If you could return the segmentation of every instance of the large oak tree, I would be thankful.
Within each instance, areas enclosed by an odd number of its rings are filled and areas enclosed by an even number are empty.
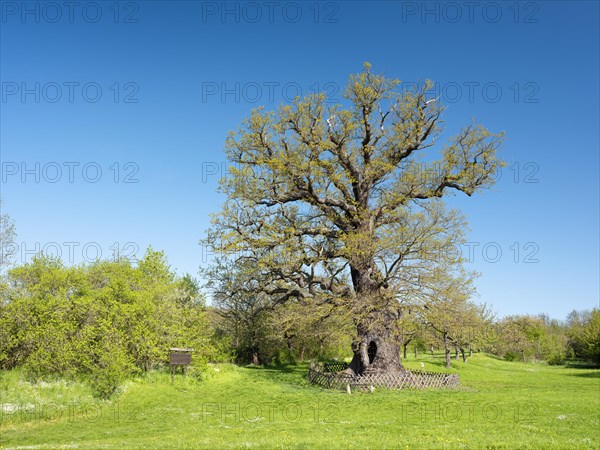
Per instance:
[[[476,124],[467,125],[436,151],[441,132],[443,107],[437,99],[428,97],[429,81],[418,89],[403,92],[398,81],[374,73],[366,63],[363,72],[350,76],[343,105],[330,105],[322,94],[299,98],[275,111],[254,110],[237,132],[230,133],[226,145],[230,168],[221,188],[228,197],[221,212],[214,217],[208,240],[218,251],[252,268],[253,287],[269,297],[274,304],[290,301],[316,301],[343,308],[351,314],[357,331],[351,368],[357,373],[402,371],[400,356],[401,340],[397,325],[406,302],[419,298],[430,298],[440,276],[449,277],[460,271],[460,256],[454,251],[463,240],[464,220],[458,211],[446,209],[442,198],[451,191],[459,191],[469,196],[493,183],[500,162],[495,154],[503,136]]]

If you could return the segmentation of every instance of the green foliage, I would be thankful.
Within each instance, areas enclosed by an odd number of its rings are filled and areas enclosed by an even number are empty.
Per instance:
[[[104,340],[102,348],[94,349],[94,363],[88,367],[89,371],[89,379],[94,395],[101,398],[108,398],[112,396],[119,386],[136,370],[131,357],[127,354],[124,346],[118,342],[118,338],[117,333],[110,333],[116,341]]]
[[[565,363],[568,353],[568,331],[565,325],[544,315],[533,316],[529,315],[521,315],[519,316],[508,316],[499,321],[495,327],[498,339],[495,345],[495,353],[510,361],[518,361],[543,360],[552,365],[560,365]]]
[[[574,356],[590,361],[596,364],[600,365],[600,309],[595,308],[591,311],[587,311],[581,312],[573,311],[568,318],[568,322],[570,326],[569,335],[569,349]]]
[[[214,306],[213,319],[217,331],[230,345],[235,354],[235,360],[241,364],[290,363],[311,358],[325,358],[345,355],[350,347],[352,331],[350,318],[340,311],[326,304],[310,299],[294,299],[284,303],[273,304],[265,293],[258,293],[254,291],[256,273],[249,265],[241,263],[233,264],[222,260],[205,272],[208,281],[208,287],[212,289]]]
[[[547,331],[541,343],[541,358],[551,365],[561,365],[565,363],[567,358],[567,339],[564,327],[554,326],[548,326]]]
[[[600,309],[593,309],[590,320],[586,325],[583,333],[584,351],[584,355],[600,365]]]
[[[58,260],[42,256],[35,257],[32,262],[11,270],[2,289],[3,302],[0,306],[0,367],[5,369],[22,366],[26,377],[35,381],[59,375],[69,377],[86,376],[98,397],[108,398],[125,379],[136,373],[167,364],[170,347],[191,347],[195,349],[194,359],[198,361],[198,371],[202,366],[200,362],[218,354],[212,344],[204,306],[196,282],[188,275],[179,279],[171,271],[163,253],[154,251],[150,248],[135,267],[127,260],[101,261],[86,266],[66,267]]]
[[[220,213],[214,216],[205,242],[222,258],[236,265],[242,279],[215,281],[223,302],[233,298],[243,308],[226,308],[236,348],[242,338],[250,344],[244,347],[256,356],[261,327],[265,327],[265,309],[301,301],[338,308],[355,323],[355,355],[360,355],[362,368],[371,363],[366,360],[367,335],[376,336],[390,348],[395,347],[398,332],[395,322],[408,302],[421,303],[423,298],[431,295],[437,275],[459,276],[461,260],[455,250],[464,240],[465,220],[457,210],[446,209],[442,198],[453,191],[470,195],[494,184],[497,169],[503,165],[497,153],[503,140],[503,133],[494,134],[479,124],[467,125],[445,144],[441,141],[443,104],[428,95],[431,84],[408,91],[401,89],[399,81],[377,74],[366,63],[362,72],[349,77],[342,104],[330,105],[324,93],[298,98],[274,111],[257,108],[226,141],[226,151],[230,163],[229,176],[222,178],[221,191],[228,197]],[[385,358],[399,362],[381,344],[377,360],[386,367]],[[218,261],[211,271],[218,279],[222,261]],[[309,316],[318,318],[318,311],[311,310]],[[288,310],[277,308],[286,318]],[[242,320],[239,311],[252,322]]]

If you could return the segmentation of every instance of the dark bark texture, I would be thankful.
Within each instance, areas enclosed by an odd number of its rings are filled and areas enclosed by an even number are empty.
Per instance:
[[[391,311],[384,311],[374,311],[357,326],[357,330],[358,338],[353,347],[354,355],[350,365],[350,369],[357,374],[390,373],[397,373],[403,370],[400,356],[401,352],[402,344],[400,339],[393,328],[395,313]]]

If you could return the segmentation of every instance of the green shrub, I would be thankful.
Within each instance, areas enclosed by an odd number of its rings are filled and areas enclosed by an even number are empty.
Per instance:
[[[507,361],[521,361],[522,359],[522,355],[516,352],[510,351],[509,351],[504,354],[504,359]]]
[[[109,398],[123,381],[137,372],[149,370],[168,363],[169,347],[194,347],[194,373],[200,376],[210,355],[218,355],[221,351],[212,344],[206,318],[205,308],[197,286],[191,277],[178,278],[171,271],[162,253],[149,250],[136,267],[124,260],[97,262],[93,264],[75,267],[64,267],[59,260],[47,257],[35,257],[32,262],[11,270],[2,286],[0,309],[0,370],[22,366],[28,378],[34,380],[52,376],[85,377],[98,397]]]
[[[566,360],[566,353],[564,352],[557,351],[552,353],[547,356],[546,360],[549,365],[564,365]]]

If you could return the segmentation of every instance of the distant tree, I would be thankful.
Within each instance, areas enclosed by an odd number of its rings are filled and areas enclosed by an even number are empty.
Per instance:
[[[462,314],[463,326],[459,328],[453,337],[462,356],[463,362],[466,362],[466,351],[471,355],[474,348],[479,350],[491,346],[495,341],[496,337],[493,330],[493,326],[495,315],[490,306],[486,304],[480,304],[470,303]]]
[[[293,299],[283,302],[274,302],[263,292],[257,291],[255,286],[261,281],[255,278],[256,272],[251,259],[241,259],[234,263],[226,259],[220,259],[204,271],[205,277],[208,281],[207,286],[211,293],[215,313],[220,316],[219,327],[229,336],[236,353],[238,362],[257,364],[268,363],[276,360],[289,362],[307,357],[316,358],[339,355],[341,343],[348,344],[351,340],[349,326],[352,321],[330,305],[307,298]]]
[[[285,346],[291,362],[298,358],[302,362],[306,357],[319,359],[337,357],[348,353],[353,336],[352,321],[347,315],[329,305],[304,299],[296,302],[288,302],[278,305],[269,316],[270,328],[278,335],[285,339]]]
[[[234,348],[239,362],[248,362],[257,365],[262,363],[262,357],[261,346],[264,351],[268,334],[267,321],[269,312],[274,306],[266,294],[257,290],[256,287],[260,281],[253,277],[256,273],[253,269],[251,261],[247,260],[238,261],[237,265],[225,259],[221,258],[216,261],[214,265],[204,271],[207,281],[207,286],[212,293],[212,302],[216,312],[224,319],[223,324]]]
[[[404,313],[399,322],[399,326],[402,346],[403,350],[403,356],[406,360],[408,352],[408,348],[411,343],[413,344],[422,339],[424,332],[424,324],[415,310],[407,309],[405,315]]]
[[[518,359],[525,361],[532,359],[542,359],[542,346],[543,338],[546,333],[544,319],[530,315],[512,315],[504,317],[498,324],[499,336],[499,353],[509,360],[514,360]]]
[[[574,310],[568,314],[566,321],[568,341],[568,345],[571,357],[576,358],[582,358],[584,353],[583,334],[583,330],[591,318],[591,311],[587,310],[581,311]]]
[[[468,301],[472,291],[471,278],[465,277],[456,277],[452,278],[446,277],[439,279],[431,298],[426,301],[420,311],[423,322],[438,334],[443,345],[445,356],[446,368],[451,368],[450,352],[453,347],[457,352],[462,349],[464,359],[464,346],[468,345],[471,337],[473,322],[477,314],[477,306]]]
[[[200,293],[200,286],[197,280],[188,273],[187,273],[177,282],[178,290],[178,300],[185,305],[194,305],[203,304],[204,299]]]
[[[14,260],[15,253],[14,250],[16,236],[16,232],[14,222],[7,213],[4,212],[2,206],[2,200],[0,197],[0,271],[1,271],[10,265]]]
[[[536,317],[543,321],[544,331],[541,336],[540,341],[540,352],[536,357],[544,360],[550,364],[555,365],[564,364],[567,357],[568,343],[568,329],[564,322],[551,318],[546,314],[540,314]]]
[[[422,334],[416,336],[411,340],[414,357],[417,358],[420,352],[425,352],[431,348],[431,344],[427,338],[427,334]]]
[[[595,308],[590,311],[574,312],[570,314],[568,319],[570,344],[574,350],[575,356],[595,363],[600,365],[600,309]]]
[[[367,63],[363,72],[350,77],[344,96],[348,107],[330,105],[322,94],[297,99],[273,113],[256,109],[236,133],[231,133],[226,144],[231,165],[221,187],[228,198],[208,235],[208,243],[223,254],[251,258],[254,271],[252,289],[274,303],[312,297],[347,310],[353,319],[355,330],[351,368],[355,373],[402,371],[398,322],[402,315],[401,300],[427,288],[434,268],[443,266],[450,273],[459,262],[453,251],[463,240],[464,221],[458,212],[445,210],[442,198],[452,191],[471,195],[493,184],[500,162],[495,155],[503,137],[475,124],[468,125],[440,150],[438,158],[420,158],[425,150],[437,144],[440,137],[443,107],[437,99],[427,97],[430,81],[421,89],[402,92],[398,81],[373,73]],[[260,306],[263,297],[254,297]]]

